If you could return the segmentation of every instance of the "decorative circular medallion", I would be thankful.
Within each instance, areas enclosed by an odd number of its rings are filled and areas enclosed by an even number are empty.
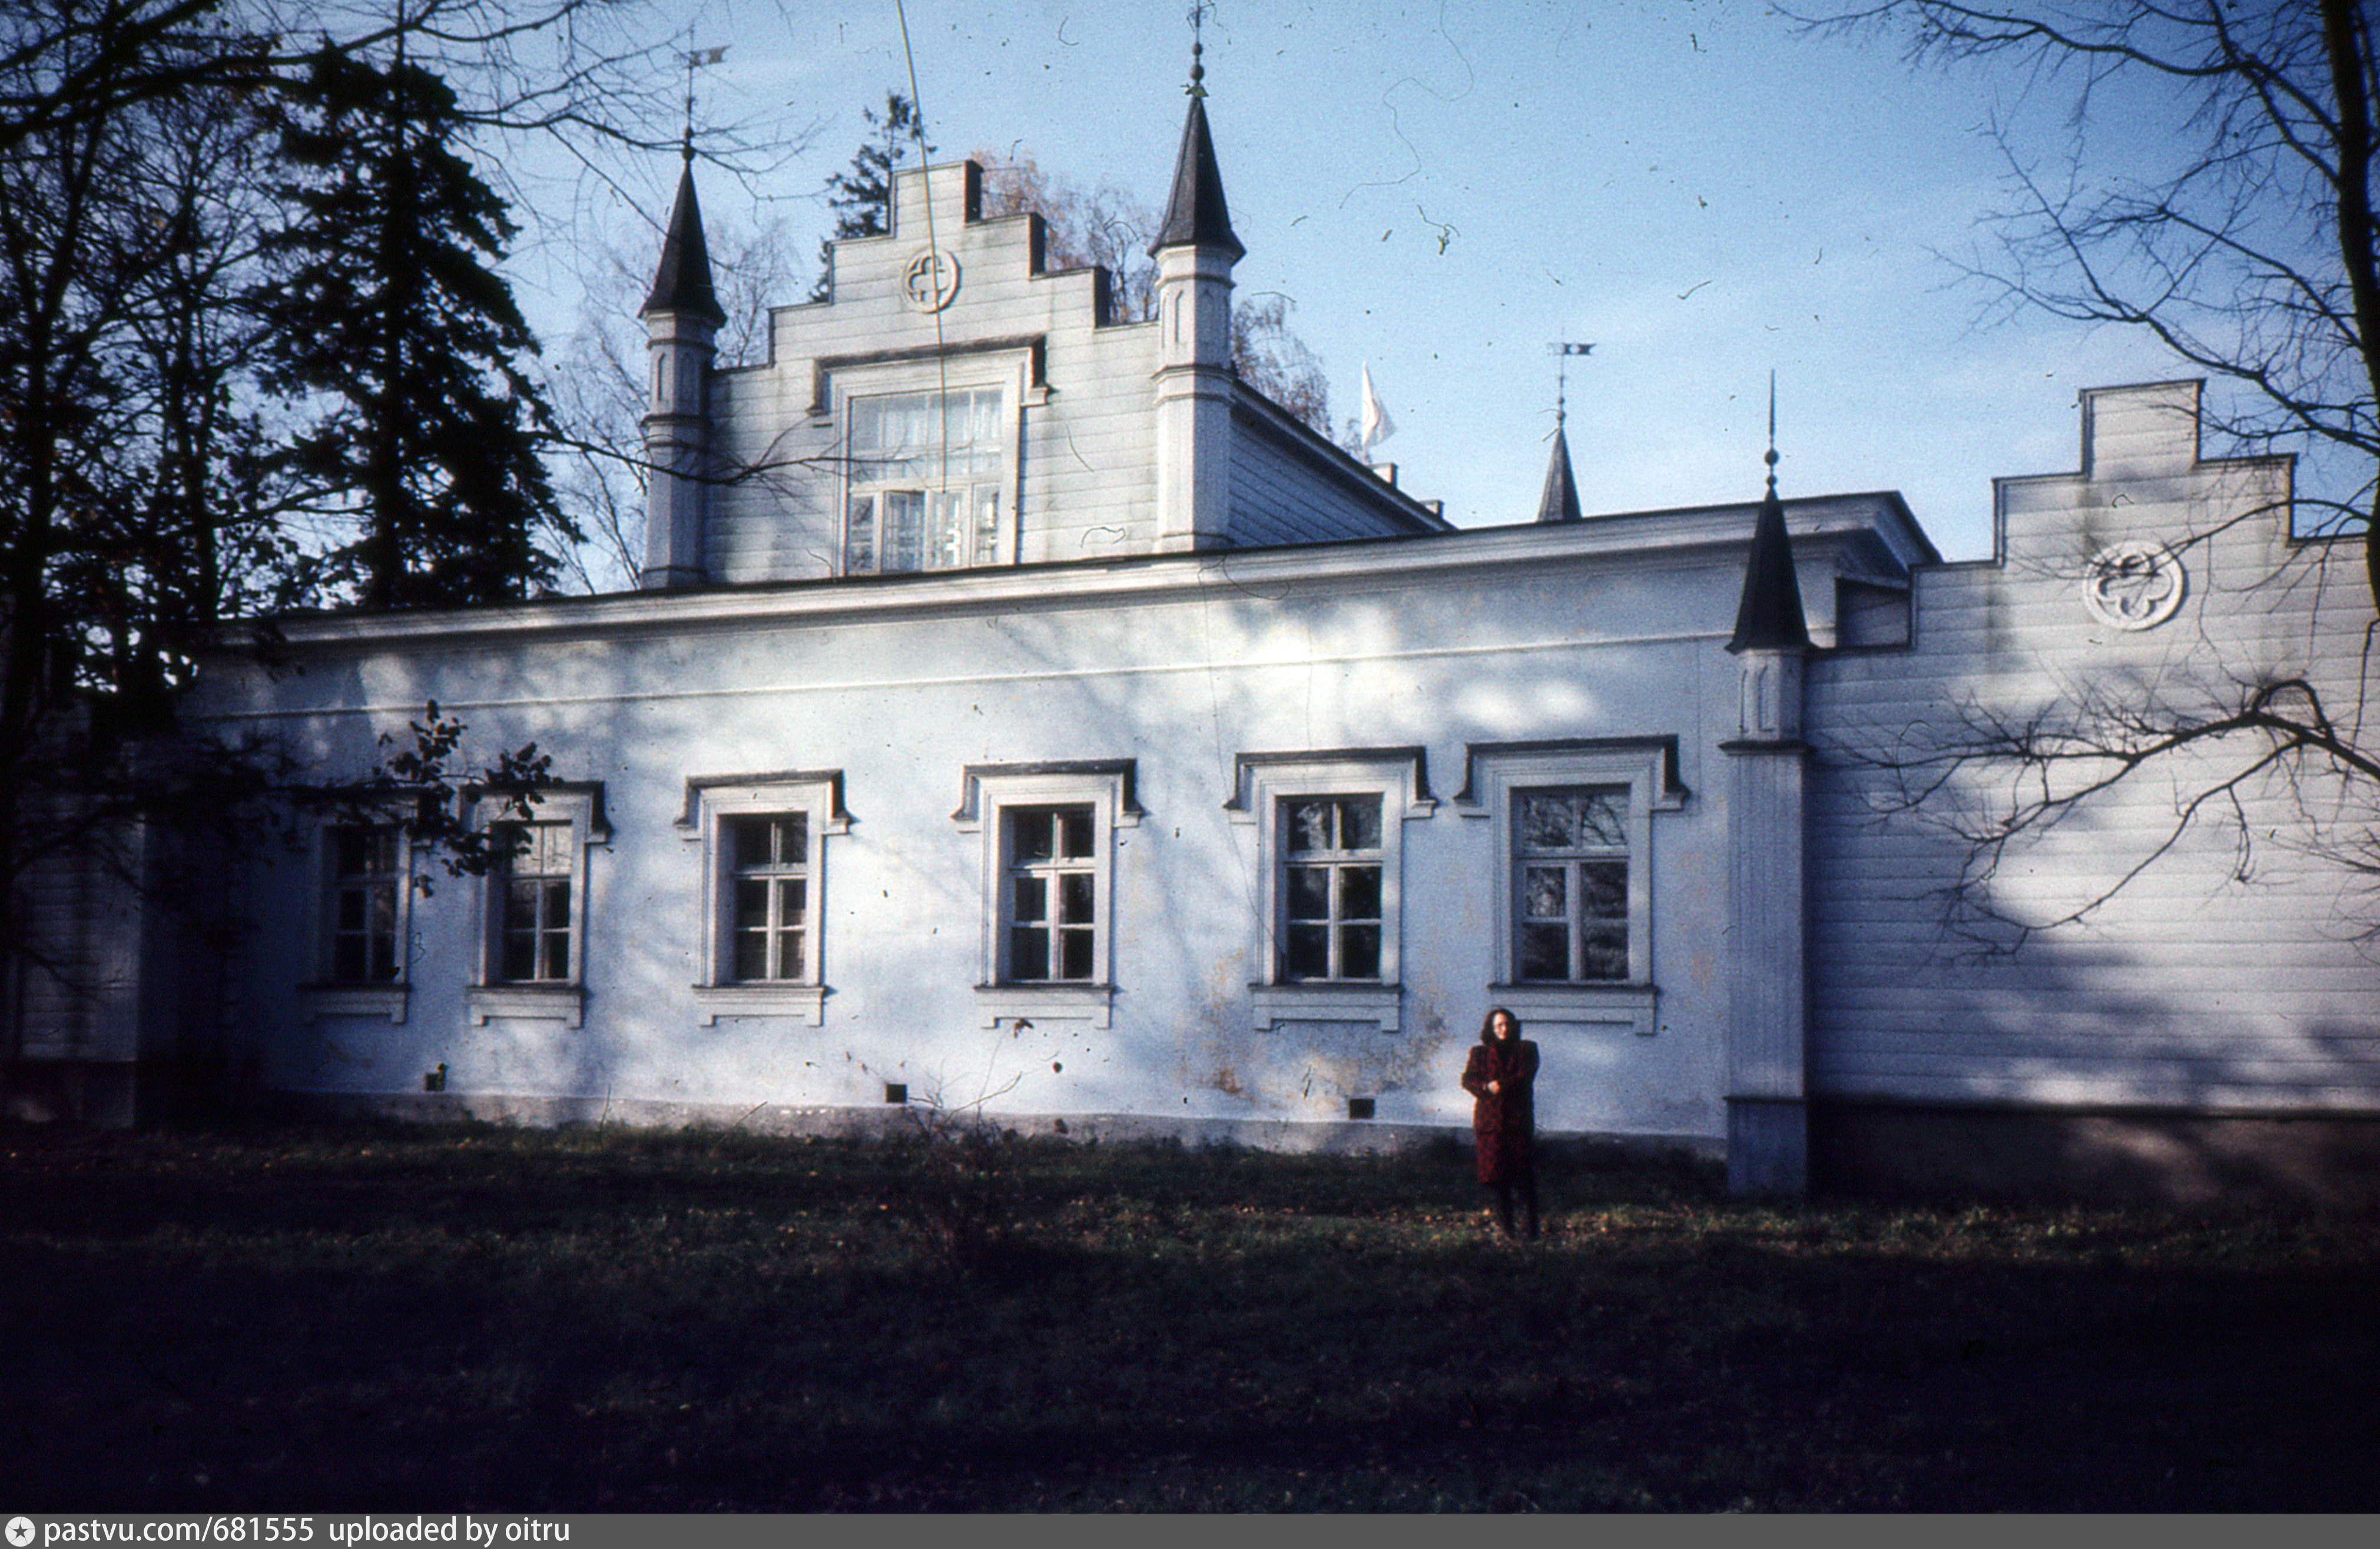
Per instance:
[[[2083,601],[2092,616],[2119,630],[2136,631],[2153,628],[2172,616],[2181,603],[2186,588],[2186,574],[2178,557],[2163,544],[2132,540],[2103,548],[2088,564],[2083,583]]]
[[[960,282],[960,267],[954,256],[945,250],[927,250],[917,253],[905,266],[903,278],[903,294],[908,305],[918,311],[936,312],[947,308],[956,297]]]

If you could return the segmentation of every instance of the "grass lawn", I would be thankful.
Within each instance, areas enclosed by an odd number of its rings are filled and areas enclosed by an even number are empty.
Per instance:
[[[2380,1220],[2365,1215],[1731,1203],[1702,1167],[1554,1161],[1546,1179],[1552,1238],[1524,1251],[1490,1239],[1460,1154],[1347,1159],[1019,1143],[982,1150],[619,1131],[538,1133],[477,1128],[140,1135],[0,1131],[0,1508],[132,1509],[2129,1509],[2380,1508]]]

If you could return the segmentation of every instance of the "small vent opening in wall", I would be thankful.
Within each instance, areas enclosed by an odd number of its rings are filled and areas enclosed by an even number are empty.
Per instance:
[[[1351,1120],[1367,1120],[1375,1117],[1376,1099],[1368,1097],[1357,1097],[1347,1100],[1348,1116]]]
[[[907,1087],[902,1083],[886,1083],[884,1090],[884,1101],[888,1104],[905,1104],[908,1100]]]

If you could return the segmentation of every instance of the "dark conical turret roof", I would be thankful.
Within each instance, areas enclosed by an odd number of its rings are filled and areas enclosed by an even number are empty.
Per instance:
[[[1810,642],[1790,540],[1773,477],[1756,519],[1733,637],[1727,647],[1730,652],[1808,649]]]
[[[1564,431],[1558,423],[1552,452],[1536,519],[1539,524],[1582,520],[1582,513]]]
[[[726,317],[717,302],[692,173],[691,151],[687,152],[654,281],[640,312],[670,311],[707,317],[715,324],[723,324]]]
[[[1232,229],[1220,176],[1200,94],[1193,94],[1185,122],[1168,207],[1150,253],[1183,245],[1227,250],[1235,261],[1245,251]]]

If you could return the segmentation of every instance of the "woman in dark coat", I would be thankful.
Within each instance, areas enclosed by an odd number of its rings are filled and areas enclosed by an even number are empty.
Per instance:
[[[1534,1241],[1539,1235],[1539,1213],[1534,1157],[1534,1082],[1540,1060],[1536,1044],[1521,1037],[1521,1024],[1510,1010],[1497,1006],[1484,1019],[1479,1043],[1471,1050],[1461,1085],[1475,1096],[1474,1126],[1477,1142],[1477,1165],[1480,1183],[1494,1191],[1498,1218],[1506,1237],[1517,1237],[1513,1208],[1515,1192],[1520,1196],[1525,1236]]]

